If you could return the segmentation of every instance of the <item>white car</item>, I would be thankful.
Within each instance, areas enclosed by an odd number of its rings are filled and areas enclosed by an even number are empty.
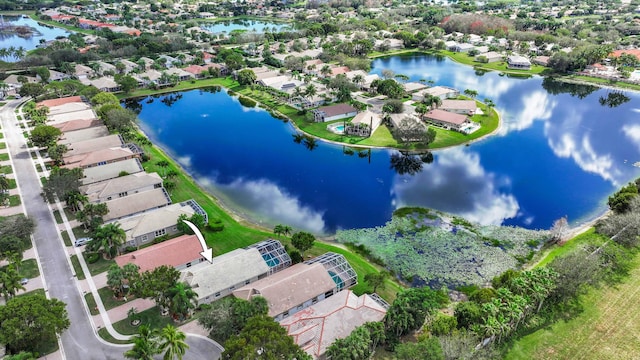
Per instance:
[[[20,280],[20,284],[24,286],[25,285],[28,283],[29,279],[27,278],[23,278]]]

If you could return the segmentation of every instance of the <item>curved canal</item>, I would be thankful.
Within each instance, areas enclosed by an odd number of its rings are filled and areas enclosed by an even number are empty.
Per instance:
[[[386,68],[415,80],[431,80],[436,84],[477,91],[480,99],[491,98],[502,117],[503,125],[497,134],[473,144],[434,152],[433,159],[406,158],[393,150],[360,151],[325,143],[294,142],[292,125],[275,119],[264,110],[244,107],[227,93],[197,90],[138,99],[136,105],[143,130],[173,157],[202,185],[241,215],[267,226],[279,223],[319,233],[332,233],[339,229],[384,225],[396,208],[404,206],[422,206],[453,213],[479,223],[517,225],[529,228],[548,228],[558,217],[567,216],[572,224],[591,219],[605,211],[607,196],[624,184],[640,175],[640,168],[632,166],[640,160],[640,96],[632,93],[621,94],[608,90],[560,84],[537,77],[528,79],[512,78],[495,73],[477,74],[472,68],[429,56],[399,56],[374,60],[372,72],[379,73]]]

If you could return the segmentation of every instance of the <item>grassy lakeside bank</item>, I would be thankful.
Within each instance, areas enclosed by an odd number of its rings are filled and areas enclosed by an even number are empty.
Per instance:
[[[610,88],[628,90],[636,91],[640,91],[640,84],[634,84],[621,81],[613,81],[606,79],[601,78],[582,75],[566,75],[564,76],[556,77],[557,80],[566,82],[571,83],[596,86],[604,88]]]
[[[40,23],[59,28],[62,28],[73,32],[80,33],[88,35],[94,35],[95,31],[93,30],[83,29],[51,20],[42,20],[34,13],[28,14],[31,19]]]
[[[429,54],[439,55],[438,54],[446,56],[456,62],[474,67],[475,69],[491,71],[499,71],[506,74],[525,75],[540,75],[545,73],[549,69],[543,66],[532,64],[531,69],[527,70],[509,69],[506,62],[502,61],[490,63],[482,63],[475,61],[475,57],[469,55],[469,54],[461,52],[454,52],[446,50],[438,50],[440,51],[425,52]]]
[[[632,263],[632,269],[628,277],[615,287],[607,286],[591,290],[580,298],[582,312],[577,316],[567,321],[559,321],[548,327],[538,330],[515,341],[505,356],[507,360],[554,359],[581,359],[585,360],[612,359],[632,359],[637,358],[637,352],[640,342],[637,335],[640,331],[640,303],[637,299],[637,295],[640,290],[640,258],[636,255]]]

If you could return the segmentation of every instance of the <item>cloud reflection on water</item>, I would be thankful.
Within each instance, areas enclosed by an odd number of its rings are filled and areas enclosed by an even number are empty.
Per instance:
[[[504,193],[499,188],[509,188],[509,179],[498,179],[494,174],[486,172],[480,163],[480,158],[477,153],[466,151],[460,148],[455,148],[438,153],[435,162],[425,166],[423,171],[414,176],[395,175],[391,191],[395,198],[394,202],[396,208],[407,206],[422,206],[452,213],[481,224],[500,224],[506,219],[515,217],[518,213],[519,206],[517,201],[513,195]]]

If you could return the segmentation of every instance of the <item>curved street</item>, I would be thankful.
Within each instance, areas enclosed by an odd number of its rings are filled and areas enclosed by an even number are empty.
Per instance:
[[[73,271],[62,239],[48,204],[42,199],[40,179],[27,147],[22,128],[18,125],[15,111],[24,100],[12,100],[0,108],[0,118],[5,139],[11,157],[17,184],[27,216],[36,222],[36,228],[33,236],[34,244],[38,253],[42,271],[42,280],[47,297],[56,298],[66,303],[71,326],[61,337],[60,358],[74,360],[85,360],[124,359],[123,353],[131,346],[110,344],[99,338],[92,322],[91,317],[83,301],[81,291]],[[219,359],[221,351],[217,345],[208,339],[195,335],[188,335],[187,340],[190,347],[183,359]]]

